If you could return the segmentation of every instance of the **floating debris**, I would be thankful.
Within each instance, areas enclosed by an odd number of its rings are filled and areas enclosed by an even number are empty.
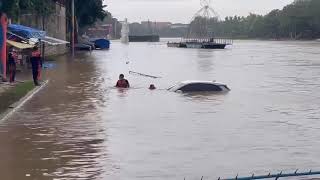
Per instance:
[[[162,78],[158,76],[154,76],[141,73],[132,71],[129,71],[129,75],[130,74],[136,75],[143,76],[156,79],[158,78]]]

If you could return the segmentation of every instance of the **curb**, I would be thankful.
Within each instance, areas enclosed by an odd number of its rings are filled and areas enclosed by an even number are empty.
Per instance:
[[[29,92],[22,98],[18,101],[14,103],[8,107],[9,109],[0,115],[0,123],[5,121],[6,120],[11,116],[20,108],[36,94],[45,87],[46,87],[49,82],[49,80],[46,80],[39,86],[35,88]]]

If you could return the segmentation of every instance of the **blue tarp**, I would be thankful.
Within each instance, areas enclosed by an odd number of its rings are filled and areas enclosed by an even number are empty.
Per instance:
[[[94,39],[93,41],[95,45],[96,48],[101,49],[109,49],[110,47],[110,41],[106,39]]]
[[[31,39],[29,38],[43,39],[46,35],[46,33],[47,32],[36,29],[21,25],[14,24],[10,24],[9,26],[8,24],[8,31],[9,31],[15,34],[23,37],[26,38]]]

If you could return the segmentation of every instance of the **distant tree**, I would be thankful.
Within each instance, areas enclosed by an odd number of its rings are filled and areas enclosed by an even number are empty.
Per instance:
[[[107,16],[107,12],[105,11],[106,5],[103,5],[103,0],[85,0],[87,1],[79,0],[75,0],[75,11],[79,27],[81,28],[82,27],[93,25],[97,20],[102,20]]]
[[[276,9],[263,16],[262,15],[250,14],[246,17],[234,16],[227,17],[223,20],[218,22],[210,21],[209,27],[213,25],[215,32],[215,36],[221,36],[230,35],[228,36],[243,38],[241,37],[256,38],[270,38],[274,39],[285,38],[304,39],[309,38],[320,38],[320,0],[295,0],[294,2],[286,6],[281,10]],[[191,25],[197,26],[196,22],[192,21]]]
[[[20,15],[23,13],[28,13],[35,14],[39,16],[46,17],[53,13],[54,8],[52,8],[53,2],[52,0],[1,0],[2,4],[1,11],[5,12],[8,16],[10,18],[14,21],[19,22]]]
[[[269,38],[271,38],[278,39],[280,30],[280,19],[279,21],[280,14],[280,10],[274,10],[272,11],[264,17],[264,26],[265,36]]]
[[[92,26],[99,20],[104,20],[104,19],[108,14],[106,10],[105,11],[106,5],[103,5],[103,0],[75,0],[75,8],[76,38],[76,42],[77,40],[77,34],[80,30],[80,32],[84,31],[87,27]],[[67,0],[66,7],[66,13],[68,25],[67,30],[70,34],[67,36],[67,40],[71,38],[72,16],[72,11],[71,4],[72,0]]]
[[[20,10],[23,8],[19,6],[22,4],[25,4],[23,3],[19,0],[2,0],[1,3],[1,11],[6,13],[9,19],[10,18],[14,20],[17,20],[20,14]],[[22,7],[25,8],[29,8],[27,7]],[[28,0],[25,1],[28,2]]]

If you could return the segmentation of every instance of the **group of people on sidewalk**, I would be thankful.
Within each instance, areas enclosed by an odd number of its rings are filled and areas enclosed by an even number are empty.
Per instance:
[[[39,49],[36,45],[32,50],[31,52],[30,59],[30,64],[31,62],[33,81],[35,86],[39,86],[40,85],[39,81],[41,77],[42,61],[41,54]],[[17,57],[17,56],[12,47],[9,49],[8,58],[8,63],[9,77],[9,81],[10,83],[14,83],[15,81],[17,65],[16,61]]]

